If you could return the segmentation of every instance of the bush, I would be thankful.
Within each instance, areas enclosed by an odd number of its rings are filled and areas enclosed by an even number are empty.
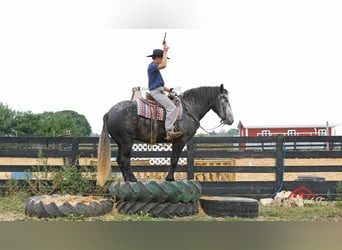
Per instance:
[[[85,178],[82,174],[82,173],[78,167],[74,165],[70,165],[72,166],[65,166],[60,169],[60,170],[53,174],[52,182],[52,186],[54,191],[54,193],[65,194],[70,194],[75,195],[79,194],[90,193],[94,187],[93,183],[88,179]]]
[[[105,189],[95,185],[94,181],[91,180],[86,176],[84,171],[77,166],[75,165],[66,165],[53,172],[48,172],[46,167],[39,167],[39,172],[33,172],[32,175],[33,178],[28,178],[26,181],[27,185],[27,189],[26,191],[34,195],[50,194],[68,194],[73,195],[96,194],[104,194]]]
[[[61,167],[57,167],[53,169],[47,165],[47,159],[44,158],[41,152],[38,153],[39,161],[38,166],[32,166],[30,171],[26,173],[26,180],[8,180],[5,186],[1,187],[1,193],[4,195],[9,195],[24,192],[33,195],[70,194],[70,195],[103,194],[109,191],[107,186],[103,188],[98,186],[86,175],[90,170],[83,167],[81,168],[76,165],[71,165],[67,164]]]
[[[336,200],[338,201],[342,201],[342,183],[341,181],[337,183],[336,190]]]

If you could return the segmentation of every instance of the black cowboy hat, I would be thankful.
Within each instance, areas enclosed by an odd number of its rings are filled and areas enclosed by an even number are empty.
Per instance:
[[[146,56],[148,57],[163,57],[163,50],[159,49],[155,49],[154,51],[153,49],[153,54],[151,55]],[[167,59],[170,59],[168,56]]]

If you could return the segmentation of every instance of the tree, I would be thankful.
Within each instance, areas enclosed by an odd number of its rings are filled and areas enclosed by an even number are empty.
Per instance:
[[[10,109],[7,105],[0,102],[0,136],[8,136],[13,134],[15,112]]]
[[[81,115],[74,111],[66,110],[67,111],[49,112],[45,112],[39,115],[38,123],[36,129],[36,133],[40,136],[57,136],[64,135],[68,133],[74,136],[89,136],[91,132],[91,128],[85,116]]]
[[[199,134],[195,136],[200,137],[228,137],[239,136],[239,129],[233,128],[227,131],[223,130],[223,129],[218,132],[214,131],[208,133],[210,134]]]
[[[39,136],[40,134],[38,129],[36,128],[39,128],[40,116],[39,114],[34,114],[30,112],[21,112],[17,113],[14,119],[14,124],[15,136]]]
[[[64,111],[61,111],[54,113],[54,118],[55,122],[59,125],[58,127],[59,129],[58,134],[62,134],[66,132],[66,131],[70,131],[71,134],[75,136],[89,136],[91,132],[91,128],[87,120],[84,115],[81,115],[76,112],[68,110]]]
[[[7,105],[0,103],[0,136],[55,136],[64,135],[67,133],[76,136],[89,136],[91,133],[91,128],[87,120],[84,115],[81,115],[74,111],[69,110],[54,112],[46,112],[35,114],[30,111],[28,112],[16,112],[10,109]]]
[[[228,136],[239,136],[240,134],[239,129],[235,128],[231,128],[233,129],[228,130],[226,134]]]

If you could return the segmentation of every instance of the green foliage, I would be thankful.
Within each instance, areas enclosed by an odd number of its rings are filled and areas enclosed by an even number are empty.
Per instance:
[[[46,136],[52,136],[61,135],[68,131],[75,136],[89,136],[91,132],[91,129],[89,124],[85,117],[73,111],[60,111],[55,113],[51,112],[45,112],[40,115],[40,122],[38,125],[39,133]]]
[[[327,191],[326,200],[328,201],[332,201],[333,200],[333,196],[331,192],[330,191],[330,190]]]
[[[9,179],[5,185],[1,185],[0,188],[0,196],[8,196],[13,194],[17,194],[22,192],[21,187],[21,186],[18,180],[15,180]]]
[[[30,112],[16,112],[10,109],[7,105],[0,103],[0,136],[57,136],[66,134],[67,132],[74,136],[89,136],[91,133],[91,127],[85,116],[73,111],[67,110],[55,112],[45,112],[37,114]]]
[[[86,172],[90,172],[90,170],[73,165],[66,164],[66,165],[52,169],[47,165],[47,159],[43,157],[41,150],[38,154],[39,160],[37,165],[31,167],[31,171],[26,173],[26,181],[9,180],[5,186],[1,187],[2,195],[11,195],[23,192],[33,195],[69,194],[72,195],[95,194],[103,194],[108,187],[103,188],[96,186],[94,182],[90,180],[86,174]]]
[[[20,112],[21,113],[17,113],[14,119],[14,130],[15,130],[13,135],[18,136],[23,136],[27,135],[34,136],[38,136],[40,131],[39,127],[41,126],[40,123],[40,114],[36,115],[31,113],[31,112],[24,113]]]
[[[20,192],[21,193],[17,193],[10,195],[6,195],[8,196],[1,197],[0,204],[0,213],[13,213],[24,214],[24,205],[23,207],[24,202],[28,197],[28,195],[29,194]]]
[[[341,209],[342,209],[342,200],[340,201],[336,201],[335,203],[335,207]],[[342,212],[341,213],[342,215]]]
[[[53,177],[52,184],[54,191],[54,193],[65,194],[71,194],[75,195],[89,193],[92,191],[93,187],[92,183],[82,175],[82,173],[77,166],[73,165],[69,166],[65,166],[54,174]]]
[[[229,130],[228,130],[226,134],[228,135],[226,136],[239,136],[240,132],[239,129],[233,128]]]
[[[338,201],[342,201],[342,183],[341,181],[337,183],[336,190],[336,200]]]
[[[12,135],[14,131],[13,130],[14,124],[15,112],[10,109],[7,105],[0,102],[0,135],[7,136]]]
[[[309,205],[307,204],[302,207],[267,207],[259,206],[259,216],[263,218],[264,221],[339,221],[342,216],[342,212],[341,207],[335,205],[337,202],[331,202],[327,205],[315,204]]]
[[[62,194],[79,195],[99,192],[101,190],[96,190],[93,182],[83,175],[83,173],[80,168],[74,165],[66,165],[53,172],[49,172],[46,166],[41,166],[33,168],[34,172],[32,172],[32,179],[28,177],[26,181],[27,185],[26,191],[34,195],[55,194]]]
[[[218,132],[214,131],[213,131],[208,134],[202,134],[202,133],[195,135],[198,137],[228,137],[239,136],[239,129],[232,128],[227,131],[223,130],[223,129]]]

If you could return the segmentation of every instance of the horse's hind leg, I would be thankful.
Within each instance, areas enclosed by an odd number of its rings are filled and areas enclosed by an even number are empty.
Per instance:
[[[130,166],[131,156],[132,143],[124,143],[120,145],[119,144],[117,162],[123,175],[125,181],[134,182],[138,181],[137,180],[134,174],[131,170]]]

